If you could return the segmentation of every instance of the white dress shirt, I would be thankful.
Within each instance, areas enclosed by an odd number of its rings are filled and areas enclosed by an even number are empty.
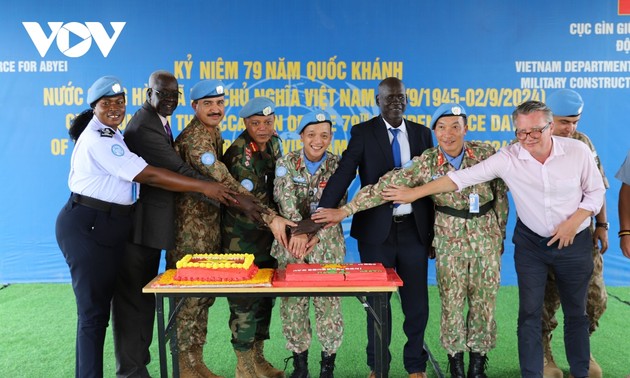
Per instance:
[[[397,129],[401,131],[397,135],[397,139],[399,143],[400,147],[401,155],[401,167],[411,159],[411,154],[410,150],[409,137],[406,128],[405,120],[403,119],[402,123]],[[402,204],[394,208],[393,215],[403,215],[412,213],[412,208],[411,204]],[[388,130],[393,128],[383,117],[383,121],[385,122],[390,143],[391,146],[393,139],[393,133]]]
[[[120,130],[115,131],[104,125],[94,116],[78,139],[73,151],[71,159],[71,167],[68,182],[69,187],[72,192],[109,202],[124,205],[132,204],[135,200],[133,190],[133,180],[148,164],[140,157],[131,152],[126,145]],[[114,134],[110,137],[101,135],[101,129],[107,129]]]
[[[447,173],[459,189],[499,177],[504,180],[512,195],[518,216],[525,225],[540,236],[549,237],[558,225],[568,219],[579,207],[595,214],[599,212],[603,204],[605,188],[593,156],[587,145],[580,141],[562,137],[552,136],[552,152],[544,163],[540,163],[518,143],[501,148],[496,154],[470,168]],[[578,232],[589,226],[591,221],[588,217],[579,227]]]

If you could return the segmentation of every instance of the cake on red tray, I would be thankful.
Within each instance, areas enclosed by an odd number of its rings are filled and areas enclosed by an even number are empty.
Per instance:
[[[285,280],[290,282],[305,281],[313,282],[324,281],[387,281],[387,273],[384,267],[381,263],[359,263],[337,264],[297,264],[287,264],[285,272]]]
[[[258,271],[258,267],[254,263],[254,254],[188,254],[176,263],[176,272],[173,279],[176,281],[197,281],[206,282],[229,281],[243,281],[248,280],[254,277]]]

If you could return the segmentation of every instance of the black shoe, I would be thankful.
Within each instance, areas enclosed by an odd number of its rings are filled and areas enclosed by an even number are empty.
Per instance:
[[[457,352],[454,356],[448,355],[448,361],[451,378],[466,378],[465,373],[464,360],[464,356],[463,352]]]
[[[487,368],[487,363],[488,359],[486,355],[483,355],[479,353],[474,352],[470,352],[469,356],[470,358],[468,371],[467,378],[487,378],[485,371]]]
[[[293,352],[292,356],[285,359],[285,371],[289,360],[293,359],[293,367],[294,369],[292,373],[288,378],[310,378],[308,370],[308,350],[300,353]]]
[[[322,351],[321,356],[322,359],[320,363],[321,366],[319,378],[334,378],[333,371],[335,366],[335,362],[336,354],[334,353],[330,355]]]

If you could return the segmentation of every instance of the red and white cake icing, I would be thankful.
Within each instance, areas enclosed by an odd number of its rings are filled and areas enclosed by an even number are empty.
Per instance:
[[[287,264],[285,272],[285,281],[309,281],[313,282],[320,281],[387,281],[387,273],[384,267],[381,263],[350,263],[348,264]]]
[[[196,281],[205,282],[228,281],[239,281],[248,280],[255,276],[258,271],[258,267],[254,263],[254,254],[188,254],[176,263],[177,268],[174,280],[179,281]]]

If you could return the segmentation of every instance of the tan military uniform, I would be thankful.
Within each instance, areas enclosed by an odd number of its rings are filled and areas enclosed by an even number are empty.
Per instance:
[[[451,356],[458,352],[469,351],[485,354],[496,345],[495,303],[500,281],[500,264],[508,212],[507,188],[501,179],[496,180],[466,188],[459,192],[440,193],[432,196],[436,209],[434,246],[436,251],[436,271],[442,306],[441,329],[441,343]],[[455,169],[437,147],[429,149],[399,170],[390,172],[382,177],[376,185],[364,187],[345,208],[352,213],[385,203],[380,193],[389,183],[415,187],[436,179]],[[477,164],[496,152],[489,144],[475,142],[465,142],[461,169]],[[469,202],[471,194],[477,195],[481,209],[479,216],[469,215]],[[464,313],[467,300],[469,307],[468,317]]]
[[[276,162],[276,172],[274,184],[274,200],[278,204],[280,214],[286,218],[295,222],[309,218],[312,212],[316,209],[326,184],[338,165],[339,157],[328,152],[325,159],[314,174],[310,173],[305,164],[305,156],[301,150],[291,152]],[[302,259],[297,259],[275,240],[272,246],[271,254],[278,260],[279,268],[284,268],[289,263],[340,263],[344,261],[345,253],[345,241],[340,224],[334,227],[319,230],[317,236],[320,240],[311,253]],[[301,353],[308,349],[311,343],[312,335],[309,313],[309,297],[285,297],[281,299],[280,310],[283,326],[283,332],[287,340],[287,349],[296,353]],[[318,339],[322,345],[322,350],[329,355],[336,353],[341,344],[343,332],[343,324],[340,297],[313,297],[313,303],[315,314]]]
[[[221,236],[220,232],[221,212],[220,208],[212,204],[202,195],[195,193],[176,193],[175,248],[168,250],[166,256],[168,269],[174,269],[177,261],[187,254],[196,253],[221,253]],[[207,177],[211,177],[216,181],[222,183],[231,189],[243,193],[248,193],[230,174],[225,165],[221,162],[223,141],[219,130],[207,128],[195,117],[177,138],[174,147],[181,157],[185,161],[198,172]],[[214,298],[187,298],[182,308],[178,314],[178,338],[180,350],[184,351],[195,345],[204,346],[206,339],[207,329],[208,309],[214,302]]]

